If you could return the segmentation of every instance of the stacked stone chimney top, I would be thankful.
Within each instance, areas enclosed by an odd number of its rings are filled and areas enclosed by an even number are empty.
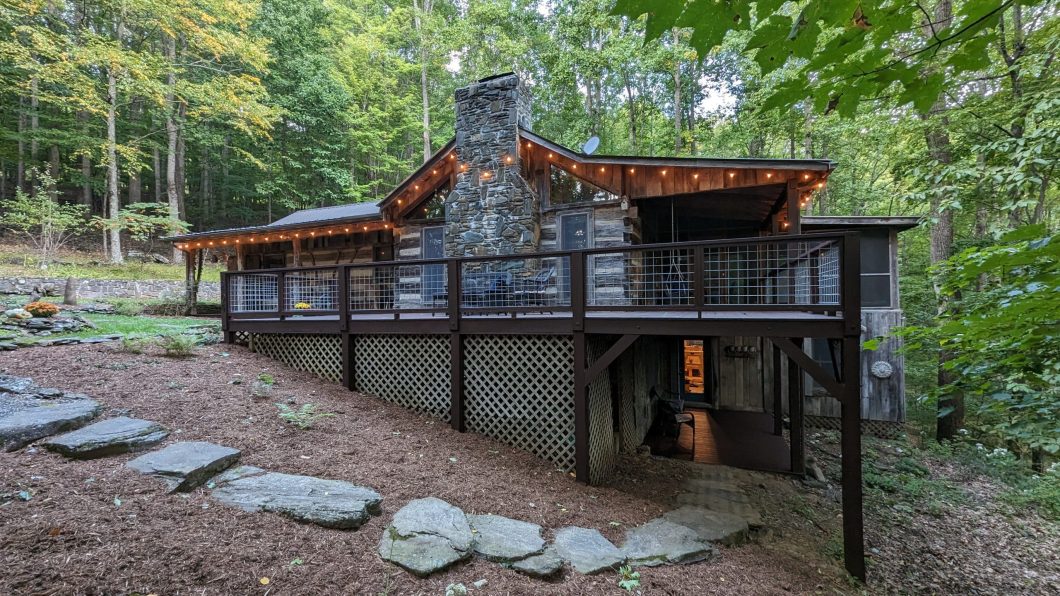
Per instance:
[[[523,176],[519,156],[519,128],[530,129],[529,101],[525,86],[516,74],[509,73],[484,79],[456,91],[456,129],[455,150],[462,165],[455,187],[446,200],[446,254],[450,256],[479,255],[501,255],[534,251],[537,247],[539,235],[538,199]]]

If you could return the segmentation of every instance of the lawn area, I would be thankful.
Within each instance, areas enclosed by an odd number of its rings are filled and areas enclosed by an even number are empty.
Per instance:
[[[107,263],[103,255],[95,252],[86,252],[71,250],[63,250],[56,261],[45,270],[39,269],[39,259],[30,247],[6,243],[0,245],[0,277],[47,277],[89,279],[160,280],[184,280],[185,268],[183,264],[171,264],[147,263],[131,260],[121,264]],[[215,282],[219,281],[221,266],[213,263],[205,263],[203,269],[202,280]],[[168,256],[168,247],[164,247],[157,251]]]
[[[215,325],[219,331],[219,322],[208,319],[187,317],[172,317],[141,315],[131,316],[115,314],[85,313],[81,315],[96,325],[98,329],[87,329],[71,334],[56,334],[49,337],[88,337],[101,335],[120,334],[129,338],[142,338],[180,334],[184,333],[195,327],[201,327],[205,325]]]
[[[548,539],[560,528],[573,525],[597,529],[616,544],[627,531],[671,509],[684,482],[701,464],[645,456],[625,455],[616,477],[606,486],[584,486],[542,459],[474,433],[457,433],[446,423],[297,371],[237,345],[204,345],[188,358],[168,358],[153,345],[140,355],[124,352],[115,344],[56,347],[0,353],[0,372],[32,377],[41,385],[87,393],[109,410],[157,421],[174,433],[167,441],[208,441],[242,450],[240,463],[283,472],[347,481],[373,488],[383,496],[383,512],[354,532],[294,523],[277,515],[246,512],[219,504],[205,487],[182,495],[167,495],[158,480],[137,475],[123,465],[133,454],[76,462],[38,448],[0,454],[0,495],[30,494],[29,500],[0,498],[0,549],[5,561],[0,593],[36,593],[58,588],[67,593],[318,594],[322,593],[443,594],[448,584],[488,581],[480,594],[620,594],[618,573],[585,576],[571,572],[546,583],[476,558],[422,580],[382,560],[377,552],[380,537],[396,511],[414,498],[439,497],[473,514],[494,513],[542,525]],[[810,452],[824,469],[826,483],[801,482],[784,475],[737,471],[735,478],[762,516],[768,532],[742,547],[723,547],[716,559],[691,565],[641,568],[639,594],[1050,593],[1060,578],[1060,525],[1038,514],[1040,503],[1016,502],[988,458],[973,449],[959,457],[901,440],[866,439],[866,538],[869,561],[869,586],[851,584],[841,567],[838,445],[834,432],[810,433]],[[180,329],[203,320],[152,318],[141,324],[120,315],[92,315],[94,321],[135,335]],[[327,415],[305,430],[284,421],[276,402],[295,410],[309,404]],[[256,395],[253,381],[263,375],[275,380],[267,399]]]

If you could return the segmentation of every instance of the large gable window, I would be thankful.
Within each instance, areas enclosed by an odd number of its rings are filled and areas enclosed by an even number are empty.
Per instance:
[[[618,197],[604,189],[585,181],[562,169],[553,165],[551,168],[550,179],[549,199],[551,204],[558,205],[578,204],[617,200]]]
[[[451,188],[448,179],[427,195],[425,199],[408,215],[407,220],[415,222],[434,221],[444,220],[445,214],[445,200],[450,193]]]

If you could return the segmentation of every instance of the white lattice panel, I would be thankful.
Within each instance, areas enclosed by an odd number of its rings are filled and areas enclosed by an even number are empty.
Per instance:
[[[486,435],[535,454],[568,471],[574,469],[573,339],[568,336],[466,336],[464,340],[464,397],[466,422],[468,430]]]
[[[436,335],[407,336],[403,335],[365,335],[354,337],[354,379],[358,390],[446,421],[450,421],[450,364],[449,341],[448,336]]]
[[[599,484],[609,478],[617,465],[618,457],[618,444],[615,433],[615,421],[612,404],[611,384],[609,371],[605,370],[591,382],[588,389],[589,409],[589,425],[590,483]],[[587,360],[590,365],[598,359],[610,345],[609,341],[594,339],[587,342],[588,355]]]
[[[340,337],[335,335],[281,334],[251,334],[249,346],[251,350],[282,362],[296,369],[312,373],[326,380],[340,383],[342,378],[342,350]]]

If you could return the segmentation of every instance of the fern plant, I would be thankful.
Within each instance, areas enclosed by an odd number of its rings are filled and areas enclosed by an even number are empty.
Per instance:
[[[294,425],[302,430],[309,430],[317,420],[322,418],[333,417],[333,413],[318,410],[316,405],[311,403],[304,404],[297,410],[285,404],[279,403],[275,404],[279,411],[279,417],[286,422]]]

